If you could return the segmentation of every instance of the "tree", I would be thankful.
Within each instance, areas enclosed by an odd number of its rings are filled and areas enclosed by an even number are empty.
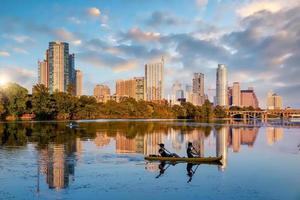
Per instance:
[[[15,83],[9,83],[3,90],[7,110],[9,115],[12,115],[13,117],[17,117],[25,113],[26,109],[26,104],[28,97],[28,90]]]
[[[226,117],[226,113],[224,109],[222,109],[224,108],[218,105],[214,108],[214,116],[217,118],[225,118]]]
[[[213,111],[212,104],[208,101],[210,100],[205,100],[204,104],[201,107],[201,113],[202,119],[209,120],[213,118]]]
[[[33,86],[32,102],[32,110],[35,114],[37,119],[51,119],[55,116],[53,116],[54,110],[54,105],[52,101],[51,100],[50,94],[48,89],[45,85],[41,84],[38,84]]]

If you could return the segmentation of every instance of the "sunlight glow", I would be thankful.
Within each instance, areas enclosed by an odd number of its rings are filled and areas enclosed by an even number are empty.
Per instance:
[[[7,75],[1,75],[0,78],[0,86],[2,86],[6,85],[9,81],[9,79]]]

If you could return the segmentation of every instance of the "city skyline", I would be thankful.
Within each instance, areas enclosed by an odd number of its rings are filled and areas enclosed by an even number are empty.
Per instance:
[[[1,7],[0,62],[0,76],[23,85],[29,89],[37,82],[37,60],[42,60],[49,41],[64,41],[69,43],[72,51],[76,56],[76,67],[84,73],[83,94],[92,95],[94,86],[104,83],[114,88],[115,80],[144,76],[144,65],[148,63],[157,62],[163,55],[165,59],[165,93],[164,97],[171,93],[172,84],[176,81],[181,81],[182,85],[190,84],[193,73],[203,73],[205,77],[205,94],[210,89],[215,87],[215,71],[218,63],[224,63],[228,68],[228,83],[239,82],[241,88],[254,87],[261,107],[266,107],[268,91],[272,90],[284,98],[283,107],[291,106],[296,108],[300,108],[299,93],[295,92],[300,85],[297,77],[300,73],[297,64],[300,58],[297,43],[299,36],[299,23],[296,19],[299,14],[299,2],[275,0],[274,1],[264,0],[264,5],[258,1],[241,1],[237,2],[227,1],[204,1],[196,0],[187,5],[185,1],[177,1],[173,3],[166,1],[141,2],[131,1],[124,5],[118,0],[111,4],[107,1],[99,2],[92,2],[76,1],[78,3],[46,1],[42,3],[31,1],[24,5],[22,10],[14,6],[16,1],[5,1]],[[129,17],[124,9],[133,11],[133,15]],[[217,11],[226,8],[228,12],[222,13]],[[49,12],[43,13],[39,11],[46,8]],[[289,22],[287,27],[284,21]],[[51,13],[56,13],[54,18]]]

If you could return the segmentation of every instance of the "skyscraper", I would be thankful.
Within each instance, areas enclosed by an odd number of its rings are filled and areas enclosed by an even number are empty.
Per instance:
[[[200,73],[194,73],[193,82],[193,96],[195,100],[194,100],[193,104],[197,105],[201,105],[203,104],[205,100],[204,87],[204,74]]]
[[[55,42],[49,42],[49,47],[46,52],[46,58],[44,61],[38,62],[38,67],[39,71],[38,75],[39,83],[43,84],[48,87],[50,92],[53,93],[54,91],[67,92],[69,86],[72,86],[73,90],[72,93],[76,95],[76,82],[75,59],[75,54],[69,54],[69,44],[64,42],[53,41]]]
[[[269,93],[268,91],[267,100],[267,109],[282,109],[282,97],[278,95],[277,94],[270,91]]]
[[[98,102],[105,102],[109,100],[110,98],[110,88],[106,85],[101,84],[97,84],[94,89],[94,93],[93,91],[94,96]]]
[[[232,106],[240,106],[241,104],[241,93],[240,86],[239,82],[235,82],[233,83],[232,92]]]
[[[60,42],[54,41],[56,42],[50,42],[49,45],[48,54],[49,76],[49,88],[50,92],[54,92],[56,90],[63,92],[66,92],[67,90],[68,85],[73,84],[75,80],[71,80],[74,75],[74,55],[69,55],[69,44],[64,42]]]
[[[217,69],[216,78],[216,104],[222,106],[227,106],[228,104],[228,98],[227,91],[228,87],[227,78],[227,69],[226,65],[222,64],[219,64]]]
[[[76,74],[74,80],[76,80],[76,85],[75,83],[76,91],[76,96],[81,96],[82,94],[82,83],[83,75],[81,71],[80,70],[76,70]]]
[[[164,97],[164,59],[162,58],[161,62],[156,63],[148,64],[145,65],[145,80],[146,96],[146,100],[150,101],[157,100],[162,100]]]
[[[42,60],[44,61],[38,61],[38,83],[41,84],[46,85],[44,86],[48,87],[49,76],[48,69],[48,64],[47,60]]]

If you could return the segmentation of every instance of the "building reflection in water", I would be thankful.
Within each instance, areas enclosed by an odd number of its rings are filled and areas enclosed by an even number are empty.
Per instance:
[[[240,152],[241,145],[246,145],[249,147],[253,147],[256,140],[258,134],[259,128],[255,127],[246,127],[240,128],[232,127],[230,128],[229,141],[230,145],[232,146],[233,152],[237,153]]]
[[[50,189],[54,189],[59,190],[68,187],[70,180],[74,180],[75,167],[77,159],[80,159],[80,155],[82,150],[82,143],[78,137],[76,140],[68,144],[48,144],[47,148],[43,149],[39,151],[39,172],[45,176],[46,182]]]
[[[267,143],[268,145],[272,145],[277,142],[283,138],[283,128],[273,127],[267,127],[266,129]]]
[[[101,148],[102,147],[103,147],[107,145],[109,145],[111,138],[107,136],[106,132],[102,131],[97,131],[96,133],[96,137],[94,138],[94,142],[96,146]]]
[[[217,156],[222,156],[222,165],[219,165],[218,168],[219,170],[223,171],[225,170],[227,166],[228,152],[228,141],[229,131],[229,127],[221,127],[216,129],[215,128],[216,142],[216,152]]]

